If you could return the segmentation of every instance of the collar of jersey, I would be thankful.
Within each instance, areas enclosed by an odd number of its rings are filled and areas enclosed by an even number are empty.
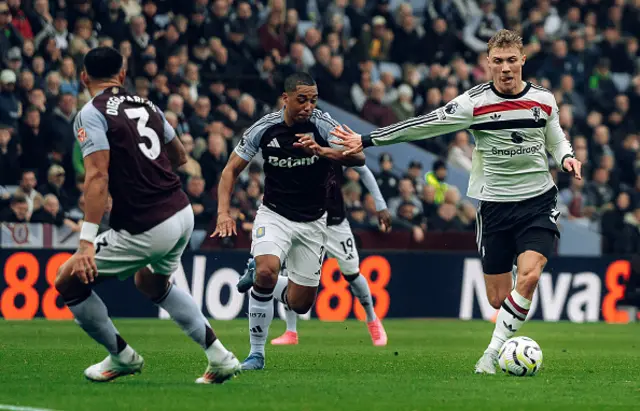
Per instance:
[[[493,81],[490,84],[491,90],[499,97],[505,99],[518,99],[524,96],[528,92],[531,87],[531,83],[529,82],[525,82],[526,84],[523,90],[519,93],[514,95],[506,94],[499,92],[495,87]]]

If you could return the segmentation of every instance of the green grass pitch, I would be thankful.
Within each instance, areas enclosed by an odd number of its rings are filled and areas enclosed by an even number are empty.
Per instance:
[[[554,323],[531,322],[526,324],[521,333],[538,341],[544,353],[544,369],[534,378],[520,378],[503,375],[477,376],[472,373],[473,366],[488,342],[494,324],[487,322],[467,322],[452,320],[389,320],[385,322],[389,337],[389,346],[382,348],[373,347],[363,323],[352,321],[341,323],[324,323],[317,321],[299,321],[300,345],[283,347],[267,346],[267,370],[247,372],[221,386],[201,386],[193,383],[206,367],[203,353],[169,320],[115,320],[116,325],[125,339],[144,356],[146,363],[142,374],[103,384],[90,383],[83,378],[83,368],[103,359],[105,353],[72,322],[39,321],[0,323],[0,409],[21,406],[58,410],[275,410],[279,411],[332,410],[403,410],[510,410],[633,410],[640,404],[640,327],[634,324],[624,325]],[[212,322],[224,344],[242,360],[248,351],[247,320]],[[285,324],[277,319],[272,326],[270,338],[280,335]]]

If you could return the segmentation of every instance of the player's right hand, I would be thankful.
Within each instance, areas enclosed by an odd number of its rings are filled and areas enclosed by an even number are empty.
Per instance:
[[[334,143],[345,147],[345,151],[342,153],[346,156],[359,153],[363,151],[362,136],[350,129],[346,124],[341,127],[335,127],[331,132],[331,134],[341,140],[335,141]]]
[[[95,249],[92,243],[85,241],[80,241],[80,245],[77,251],[67,262],[71,267],[71,275],[76,276],[79,280],[85,284],[93,283],[98,274],[97,267],[95,261]]]
[[[392,219],[391,215],[388,209],[386,209],[378,211],[377,215],[378,215],[379,226],[381,231],[385,233],[389,232],[391,231]]]
[[[237,235],[236,223],[229,213],[222,213],[218,215],[216,230],[212,233],[210,237],[218,236],[222,238],[228,237],[233,235]]]

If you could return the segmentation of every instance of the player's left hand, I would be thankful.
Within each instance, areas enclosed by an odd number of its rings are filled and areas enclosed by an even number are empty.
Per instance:
[[[388,209],[383,209],[385,210],[378,211],[377,215],[378,215],[379,226],[381,231],[385,233],[387,233],[391,231],[392,219],[391,215]]]
[[[71,266],[71,275],[77,276],[79,280],[86,284],[93,282],[98,275],[97,267],[95,261],[95,249],[93,243],[81,240],[79,247],[75,254],[71,257],[67,263]]]
[[[302,148],[307,152],[312,155],[319,155],[322,148],[313,138],[313,137],[307,134],[295,134],[299,138],[298,142],[294,142],[293,146],[297,148]]]
[[[343,155],[347,156],[359,153],[363,151],[362,136],[350,129],[346,124],[341,127],[335,127],[331,132],[331,134],[341,140],[335,142],[335,144],[341,145],[345,147],[345,152],[344,150]]]
[[[564,161],[562,165],[564,169],[574,177],[579,180],[581,180],[582,179],[581,174],[581,167],[582,165],[580,161],[572,157],[567,157]]]

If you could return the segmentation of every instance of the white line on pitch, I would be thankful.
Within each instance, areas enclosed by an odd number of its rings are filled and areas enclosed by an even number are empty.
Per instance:
[[[15,411],[54,411],[56,410],[42,408],[38,408],[23,406],[17,406],[5,404],[0,404],[0,410]]]

